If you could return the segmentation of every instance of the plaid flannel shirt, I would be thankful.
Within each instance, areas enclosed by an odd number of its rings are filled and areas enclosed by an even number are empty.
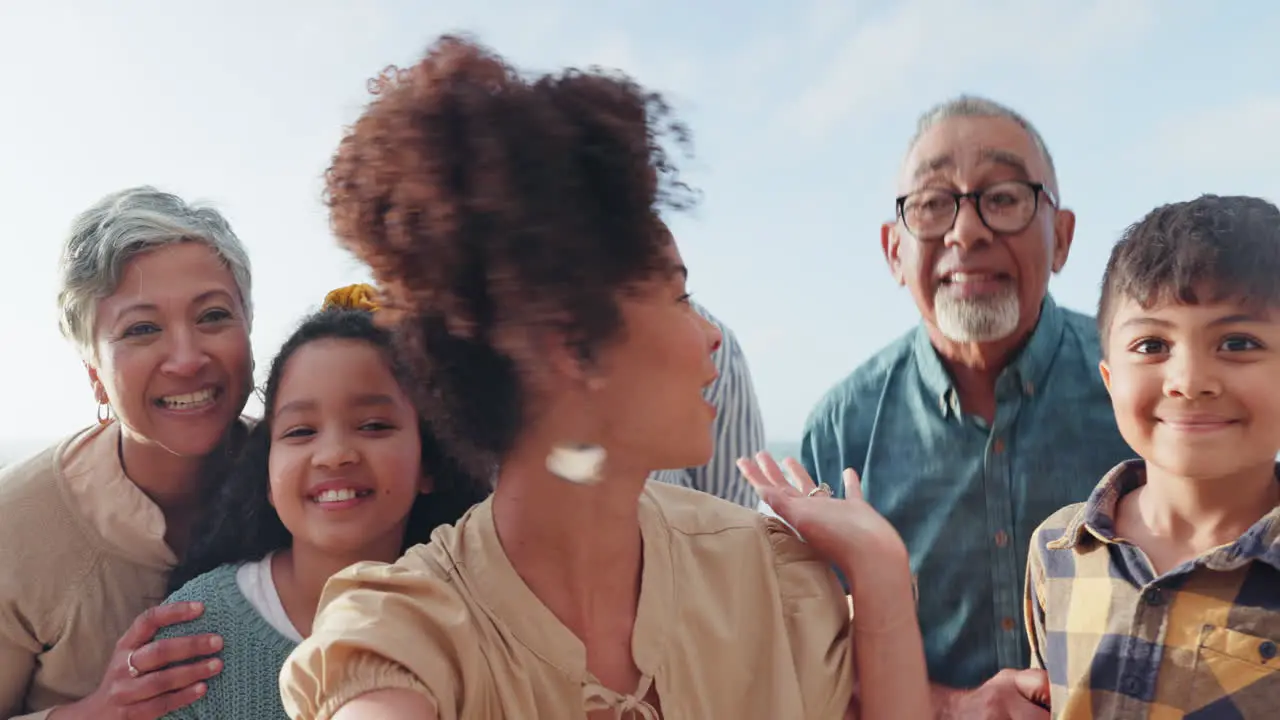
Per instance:
[[[1066,507],[1047,519],[1034,534],[1029,556],[1025,615],[1034,666],[1046,669],[1050,678],[1054,720],[1151,719],[1280,719],[1280,508],[1273,509],[1235,542],[1218,547],[1157,577],[1141,549],[1116,536],[1114,518],[1119,498],[1145,483],[1145,464],[1140,460],[1120,464],[1103,478],[1086,503]]]

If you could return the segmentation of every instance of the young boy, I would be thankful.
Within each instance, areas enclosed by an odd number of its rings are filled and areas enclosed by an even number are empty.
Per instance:
[[[1034,665],[1048,670],[1053,717],[1062,720],[1117,718],[1280,718],[1280,485],[1275,458],[1280,447],[1280,210],[1257,197],[1204,197],[1158,208],[1128,230],[1113,251],[1105,273],[1098,317],[1104,351],[1100,371],[1111,396],[1121,434],[1141,458],[1119,465],[1104,477],[1086,502],[1056,512],[1034,533],[1028,564],[1026,615]]]

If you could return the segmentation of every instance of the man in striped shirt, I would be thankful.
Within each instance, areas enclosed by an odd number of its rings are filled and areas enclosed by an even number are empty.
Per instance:
[[[720,330],[723,340],[713,357],[719,374],[718,379],[707,389],[707,399],[718,409],[714,425],[714,453],[709,463],[700,467],[658,471],[654,476],[655,480],[700,490],[747,507],[756,508],[758,497],[739,472],[735,463],[738,458],[753,455],[765,448],[765,437],[762,418],[745,357],[732,331],[697,303],[691,303],[697,311]]]

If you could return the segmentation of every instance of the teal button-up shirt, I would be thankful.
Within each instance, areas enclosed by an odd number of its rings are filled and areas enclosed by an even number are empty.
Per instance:
[[[1030,660],[1022,609],[1028,551],[1034,529],[1059,508],[1085,500],[1104,473],[1134,454],[1118,433],[1110,401],[1098,373],[1100,351],[1095,319],[1057,306],[1046,296],[1037,327],[1023,350],[997,378],[995,424],[962,412],[958,395],[923,326],[902,337],[854,371],[821,400],[807,421],[800,459],[813,477],[843,495],[841,473],[846,466],[858,471],[866,499],[896,527],[906,543],[918,584],[920,621],[931,680],[954,687],[977,686],[1003,668],[1028,668]]]

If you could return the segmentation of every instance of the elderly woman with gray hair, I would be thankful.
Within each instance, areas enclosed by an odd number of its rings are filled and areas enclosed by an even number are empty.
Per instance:
[[[0,717],[54,718],[157,718],[198,698],[205,690],[204,680],[220,672],[217,636],[196,636],[151,642],[158,628],[191,619],[203,612],[199,606],[162,604],[167,576],[189,542],[209,481],[217,482],[245,431],[239,418],[252,386],[250,274],[248,255],[224,218],[212,208],[192,206],[177,197],[144,186],[106,196],[78,217],[62,254],[59,300],[62,332],[80,351],[99,410],[96,423],[0,474],[0,620]]]

